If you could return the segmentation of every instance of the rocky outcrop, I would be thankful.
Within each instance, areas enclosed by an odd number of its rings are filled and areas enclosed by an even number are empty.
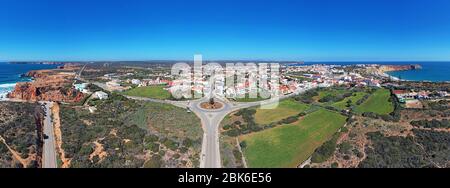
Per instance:
[[[24,75],[24,76],[34,78],[40,78],[44,77],[44,72],[42,71],[29,71],[29,72]]]
[[[417,64],[412,64],[414,65],[382,65],[380,68],[380,70],[384,72],[397,71],[402,71],[411,70],[422,69],[422,66]]]
[[[46,101],[69,102],[77,102],[83,99],[84,97],[83,93],[79,92],[72,88],[57,87],[47,86],[38,86],[32,82],[26,82],[24,83],[18,83],[15,88],[8,96],[8,98],[20,99],[30,101]]]

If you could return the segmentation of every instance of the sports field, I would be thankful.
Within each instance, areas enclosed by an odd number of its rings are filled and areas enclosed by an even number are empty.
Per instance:
[[[145,87],[140,87],[134,88],[123,93],[125,95],[131,96],[142,97],[157,99],[169,99],[171,96],[170,92],[166,90],[164,90],[164,86],[149,86]]]
[[[255,122],[260,125],[269,124],[273,122],[277,122],[284,119],[298,114],[304,111],[309,108],[309,106],[303,103],[296,101],[293,99],[285,99],[287,100],[280,101],[279,105],[274,109],[257,109],[255,116]]]
[[[360,105],[356,107],[356,111],[360,113],[367,112],[373,112],[382,115],[391,113],[394,109],[393,103],[389,101],[390,97],[390,91],[386,89],[379,89],[373,93],[365,102]]]
[[[268,168],[291,167],[293,168],[309,158],[315,150],[317,148],[332,137],[345,123],[346,117],[334,112],[323,109],[322,109],[307,115],[304,119],[294,124],[287,125],[283,125],[263,131],[247,135],[241,136],[239,140],[244,141],[248,144],[243,150],[245,156],[249,167],[260,168]]]

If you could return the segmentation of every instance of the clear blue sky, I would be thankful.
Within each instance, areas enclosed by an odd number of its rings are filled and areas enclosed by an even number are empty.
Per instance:
[[[139,60],[162,59],[192,59],[194,54],[203,54],[205,59],[227,59],[333,61],[356,60],[450,60],[450,0],[308,0],[302,1],[272,0],[212,0],[208,1],[188,0],[161,0],[157,1],[119,0],[0,0],[0,60]]]

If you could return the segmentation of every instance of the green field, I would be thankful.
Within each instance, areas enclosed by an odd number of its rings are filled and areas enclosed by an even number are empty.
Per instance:
[[[271,98],[263,98],[258,95],[257,98],[250,98],[248,94],[245,94],[247,95],[243,98],[230,98],[233,100],[237,102],[254,102],[268,100]]]
[[[324,98],[326,96],[330,95],[334,96],[338,95],[343,94],[347,91],[346,90],[338,89],[327,89],[324,91],[319,91],[318,93],[319,95],[314,98],[317,100]]]
[[[360,113],[367,112],[371,112],[376,113],[382,115],[391,113],[394,109],[393,103],[389,101],[390,97],[390,91],[386,89],[379,89],[370,96],[365,102],[360,105],[356,107],[356,111]]]
[[[363,98],[363,97],[368,94],[364,92],[356,92],[354,96],[348,97],[343,100],[332,104],[331,106],[332,106],[339,109],[343,109],[347,108],[346,105],[348,100],[351,100],[351,105],[355,105],[357,101]]]
[[[307,115],[303,120],[295,124],[278,126],[278,127],[255,133],[243,136],[239,140],[244,141],[248,144],[243,150],[245,156],[249,167],[260,168],[269,168],[296,167],[302,162],[308,159],[317,148],[332,137],[345,123],[346,117],[334,112],[323,109],[322,109]]]
[[[303,103],[298,102],[292,99],[289,99],[281,101],[280,102],[277,108],[273,109],[257,109],[255,116],[255,122],[258,124],[264,125],[265,124],[269,124],[273,122],[277,122],[284,119],[298,114],[304,111],[309,108],[309,106]]]
[[[164,91],[164,86],[150,86],[146,87],[140,87],[134,88],[123,93],[125,95],[131,96],[142,97],[157,99],[167,99],[171,98],[171,93],[165,90]]]

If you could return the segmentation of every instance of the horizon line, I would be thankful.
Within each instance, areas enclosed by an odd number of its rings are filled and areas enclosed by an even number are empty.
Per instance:
[[[219,61],[238,61],[249,62],[253,61],[256,62],[261,61],[265,62],[269,61],[280,62],[288,62],[311,63],[334,63],[332,62],[341,63],[349,62],[352,63],[356,63],[361,62],[359,63],[382,62],[450,62],[450,60],[273,60],[257,59],[253,60],[249,59],[249,60],[244,59],[238,60],[240,59],[203,59],[204,62]],[[20,62],[27,63],[34,63],[41,62],[39,63],[48,62],[59,62],[63,63],[78,62],[95,62],[93,63],[100,62],[145,62],[164,61],[171,62],[175,61],[186,62],[192,62],[195,60],[172,59],[153,59],[151,60],[0,60],[0,62],[7,63],[16,63]]]

